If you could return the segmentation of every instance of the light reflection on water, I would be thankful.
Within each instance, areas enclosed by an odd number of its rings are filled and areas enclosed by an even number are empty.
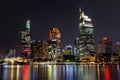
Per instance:
[[[1,65],[0,68],[0,80],[120,80],[120,65],[51,65],[43,64],[40,64],[36,65]]]

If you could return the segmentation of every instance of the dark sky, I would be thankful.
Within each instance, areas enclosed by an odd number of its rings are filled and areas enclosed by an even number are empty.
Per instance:
[[[79,22],[79,7],[81,3],[82,9],[86,15],[87,15],[92,19],[94,27],[94,31],[96,39],[96,42],[102,38],[103,36],[107,36],[113,40],[113,42],[119,41],[120,39],[120,0],[75,0],[22,0],[24,1],[20,0],[13,1],[9,0],[10,1],[0,1],[0,38],[0,53],[4,53],[8,48],[14,48],[18,50],[16,51],[19,51],[20,43],[20,36],[19,31],[25,30],[24,29],[24,27],[26,23],[26,19],[27,21],[29,19],[31,23],[31,38],[37,40],[49,40],[49,29],[54,26],[54,27],[58,27],[61,28],[62,32],[62,48],[66,45],[73,45],[73,42],[76,37],[78,37],[79,32],[78,28]]]

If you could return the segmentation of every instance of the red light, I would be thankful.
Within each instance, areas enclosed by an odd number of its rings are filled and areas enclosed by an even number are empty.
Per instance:
[[[24,49],[24,53],[28,53],[30,51],[28,49]]]
[[[23,65],[23,80],[28,80],[28,73],[29,75],[28,70],[28,65]]]
[[[107,37],[103,37],[103,40],[106,41],[109,39]]]
[[[106,65],[105,68],[105,80],[111,80],[110,69],[108,65]]]

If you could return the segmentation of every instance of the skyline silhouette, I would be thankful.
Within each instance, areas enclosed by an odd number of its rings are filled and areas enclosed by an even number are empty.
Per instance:
[[[106,36],[110,38],[113,42],[114,45],[117,41],[120,41],[119,33],[120,27],[120,19],[120,11],[119,7],[120,7],[119,3],[120,1],[116,0],[112,1],[114,0],[109,1],[109,0],[102,1],[90,0],[91,1],[85,0],[81,1],[82,3],[81,2],[80,4],[80,0],[62,0],[58,1],[54,0],[49,1],[45,0],[39,1],[31,1],[25,0],[27,1],[13,1],[15,2],[9,1],[1,1],[0,6],[1,13],[0,14],[0,25],[1,23],[0,35],[1,39],[0,40],[0,53],[6,53],[4,52],[8,49],[6,48],[14,48],[17,50],[19,50],[20,46],[20,36],[19,32],[23,30],[24,30],[25,24],[27,19],[28,20],[29,18],[31,25],[31,36],[32,40],[49,40],[49,29],[52,27],[56,27],[61,28],[62,34],[62,47],[63,49],[65,45],[69,45],[69,44],[73,46],[74,40],[75,38],[79,37],[79,8],[81,4],[82,4],[82,11],[88,16],[92,19],[94,28],[94,33],[96,42],[100,40],[102,37]]]

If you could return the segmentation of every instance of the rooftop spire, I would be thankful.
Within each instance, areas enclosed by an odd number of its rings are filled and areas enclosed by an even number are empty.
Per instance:
[[[80,0],[79,8],[79,12],[83,11],[82,10],[82,0]]]
[[[81,5],[79,8],[79,12],[83,11],[81,9]]]
[[[27,20],[26,24],[25,29],[30,30],[30,20]]]
[[[84,15],[84,12],[82,10],[82,0],[79,0],[80,2],[79,8],[80,18]]]
[[[84,14],[84,12],[82,10],[81,5],[79,8],[80,17],[81,19]]]

